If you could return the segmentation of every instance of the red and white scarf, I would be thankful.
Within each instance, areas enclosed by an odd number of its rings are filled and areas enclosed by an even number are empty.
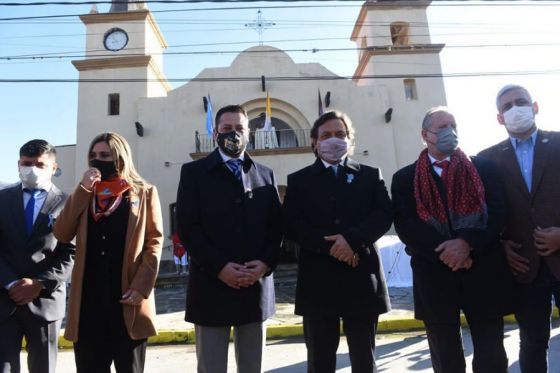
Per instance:
[[[471,160],[459,148],[450,156],[450,163],[446,171],[446,188],[447,210],[431,171],[432,165],[429,158],[427,149],[421,152],[417,162],[414,178],[414,195],[416,202],[416,211],[421,220],[435,227],[439,232],[447,237],[451,237],[451,230],[466,229],[486,229],[488,215],[485,199],[485,190],[481,179]]]
[[[108,216],[115,211],[122,201],[123,193],[130,189],[130,185],[123,179],[115,178],[96,183],[93,188],[93,193],[91,210],[93,218],[96,222],[104,216]]]

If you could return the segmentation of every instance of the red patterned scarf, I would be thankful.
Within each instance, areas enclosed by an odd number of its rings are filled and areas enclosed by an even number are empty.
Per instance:
[[[414,195],[416,202],[416,211],[421,220],[432,225],[441,233],[449,237],[451,236],[450,230],[469,228],[482,229],[486,227],[487,221],[487,210],[484,186],[480,177],[471,160],[458,148],[450,157],[450,163],[446,171],[447,175],[445,179],[447,203],[447,210],[431,171],[431,164],[427,149],[421,152],[416,165],[414,180]]]
[[[92,206],[91,210],[93,218],[96,222],[104,216],[107,216],[114,212],[121,202],[122,198],[124,192],[130,189],[130,185],[123,179],[115,178],[114,179],[106,180],[96,183],[93,189]]]

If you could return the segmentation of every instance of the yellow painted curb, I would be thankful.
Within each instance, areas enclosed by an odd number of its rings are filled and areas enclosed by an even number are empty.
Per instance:
[[[422,321],[409,317],[393,316],[395,317],[382,317],[378,324],[378,333],[419,330],[425,329]],[[159,330],[157,336],[150,337],[148,340],[148,345],[173,344],[180,343],[193,344],[195,341],[195,334],[194,329],[185,329],[181,330]],[[303,324],[289,324],[287,325],[271,325],[267,326],[267,339],[277,339],[300,336],[303,335]],[[60,336],[59,339],[59,348],[63,349],[68,348],[73,348],[73,343]],[[508,315],[504,317],[504,323],[516,323],[514,315]],[[558,308],[554,308],[553,313],[553,318],[559,318]],[[461,323],[464,327],[467,325],[465,316],[461,314]]]

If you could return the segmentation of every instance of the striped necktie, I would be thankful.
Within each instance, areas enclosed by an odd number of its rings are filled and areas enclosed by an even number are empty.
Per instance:
[[[228,167],[232,172],[238,181],[241,181],[242,163],[243,162],[239,159],[231,159],[226,162]]]

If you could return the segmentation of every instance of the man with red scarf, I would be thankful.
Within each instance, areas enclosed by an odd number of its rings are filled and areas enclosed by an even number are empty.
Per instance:
[[[483,159],[466,156],[458,146],[456,123],[453,115],[445,107],[437,107],[428,111],[422,123],[421,135],[428,147],[420,153],[416,162],[398,171],[393,177],[392,188],[396,230],[412,258],[415,317],[425,322],[433,368],[436,373],[460,373],[466,371],[461,335],[460,311],[466,316],[473,342],[473,372],[506,373],[509,366],[503,343],[503,315],[513,312],[513,281],[499,239],[504,223],[505,210],[503,196],[503,187],[493,164]]]

